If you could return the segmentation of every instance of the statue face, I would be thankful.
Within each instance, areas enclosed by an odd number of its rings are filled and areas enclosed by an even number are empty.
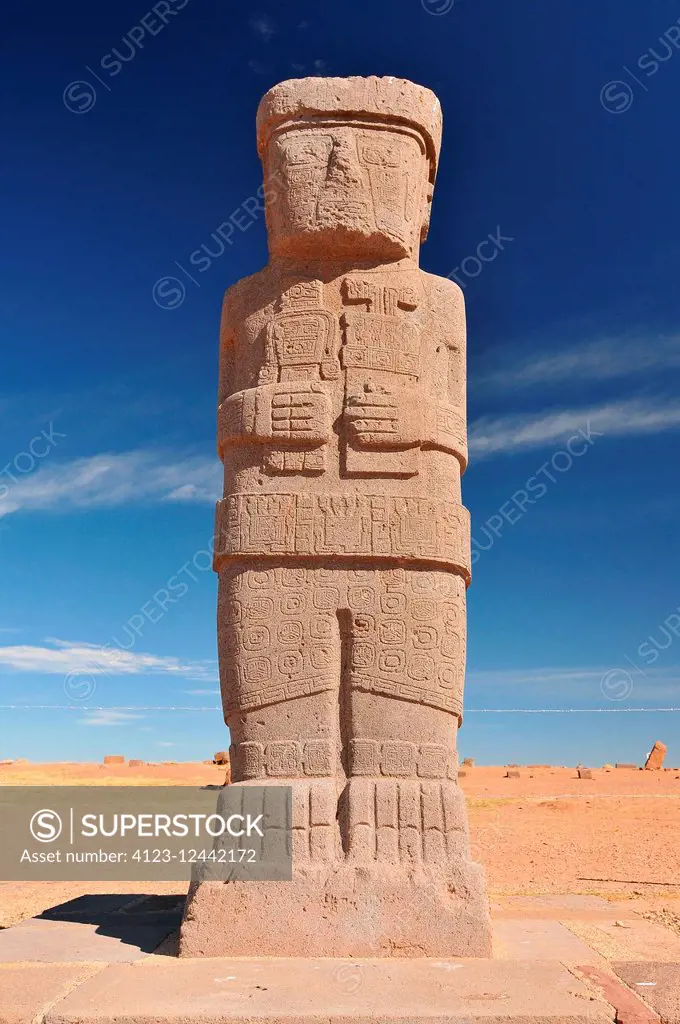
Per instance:
[[[350,125],[331,121],[284,129],[270,140],[265,159],[265,173],[269,243],[272,254],[332,258],[386,259],[392,260],[415,255],[427,226],[431,193],[428,178],[429,166],[423,142],[415,132]]]

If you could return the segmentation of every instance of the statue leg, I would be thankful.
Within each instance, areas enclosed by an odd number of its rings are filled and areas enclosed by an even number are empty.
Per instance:
[[[341,849],[336,818],[339,756],[337,709],[340,668],[340,641],[336,607],[318,608],[317,581],[312,570],[275,567],[263,570],[228,568],[220,572],[218,622],[221,685],[225,719],[231,731],[232,784],[243,786],[281,784],[292,786],[294,863],[335,861]]]
[[[225,714],[231,730],[235,787],[247,787],[282,782],[293,787],[293,880],[279,885],[246,882],[206,883],[191,889],[181,935],[181,955],[410,956],[490,956],[490,932],[482,872],[469,861],[465,809],[456,780],[455,737],[463,674],[463,582],[444,574],[397,570],[286,570],[277,567],[266,572],[233,568],[220,574],[220,656]],[[211,922],[237,919],[240,928],[214,928]]]
[[[456,740],[462,697],[465,662],[465,586],[462,578],[442,572],[393,570],[373,572],[373,608],[363,613],[350,612],[350,650],[348,676],[347,739],[346,759],[349,778],[343,819],[345,848],[351,861],[444,865],[468,856],[467,820],[463,798],[457,782]]]

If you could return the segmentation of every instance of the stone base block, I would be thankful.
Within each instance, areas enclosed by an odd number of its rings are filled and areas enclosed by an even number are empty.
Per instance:
[[[253,956],[434,957],[486,957],[491,955],[491,931],[483,874],[479,866],[469,861],[445,874],[387,864],[370,866],[344,865],[297,868],[292,882],[204,882],[190,888],[180,938],[180,957]]]
[[[558,963],[518,963],[483,960],[365,960],[257,958],[182,960],[154,957],[135,965],[112,965],[79,987],[47,1013],[44,1024],[320,1024],[551,1024],[614,1024],[614,1010]]]

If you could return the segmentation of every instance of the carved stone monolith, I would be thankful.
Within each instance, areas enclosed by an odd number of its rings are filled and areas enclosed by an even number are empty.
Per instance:
[[[293,787],[293,882],[206,882],[192,886],[182,927],[181,955],[489,956],[490,934],[483,874],[470,859],[466,810],[457,779],[456,735],[462,716],[466,631],[466,588],[470,579],[470,517],[461,502],[461,476],[467,464],[464,300],[457,284],[419,270],[419,246],[426,236],[441,136],[441,108],[433,92],[404,80],[372,77],[290,80],[265,94],[257,115],[258,147],[263,164],[270,263],[226,292],[221,326],[218,446],[224,465],[224,499],[218,503],[215,566],[219,574],[218,634],[223,705],[231,736],[232,786],[283,784]]]

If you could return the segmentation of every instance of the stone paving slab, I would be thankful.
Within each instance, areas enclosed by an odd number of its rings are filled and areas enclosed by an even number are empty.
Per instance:
[[[652,1009],[658,1014],[663,1024],[680,1024],[680,963],[641,961],[643,962],[615,962],[610,965],[615,974]]]
[[[67,995],[74,987],[100,969],[98,966],[79,964],[38,964],[4,965],[0,964],[0,1024],[31,1024],[57,1002]]]
[[[102,926],[74,921],[53,921],[35,918],[0,931],[0,963],[22,962],[27,961],[50,963],[97,962],[129,962],[143,958],[155,950],[175,926],[171,923],[166,925],[136,923],[133,927],[125,926],[108,933]]]
[[[81,895],[65,902],[51,907],[42,912],[38,917],[53,920],[78,919],[88,920],[93,923],[105,916],[120,912],[125,908],[138,903],[140,898],[130,894],[118,894],[97,893]]]
[[[551,894],[539,896],[516,896],[498,897],[495,903],[491,905],[491,920],[500,920],[506,918],[541,918],[562,920],[571,919],[611,919],[614,913],[619,918],[633,917],[635,912],[626,901],[615,905],[609,901],[598,896],[573,894]]]
[[[628,987],[608,969],[603,970],[591,965],[582,965],[577,968],[578,974],[586,978],[616,1010],[616,1024],[659,1024],[660,1017],[652,1010]]]
[[[506,919],[493,921],[493,956],[501,960],[538,961],[554,960],[572,964],[585,963],[605,963],[600,954],[587,945],[560,922],[548,919]]]
[[[606,921],[591,922],[579,921],[566,921],[565,926],[577,936],[608,960],[633,962],[638,961],[680,962],[680,936],[659,923],[641,918],[626,920],[617,918]]]
[[[614,1010],[558,963],[516,963],[485,960],[358,960],[271,958],[220,958],[171,961],[153,957],[137,964],[110,966],[65,998],[46,1015],[45,1024],[263,1024],[464,1024],[613,1024]]]
[[[48,910],[41,915],[0,931],[0,962],[34,961],[52,963],[79,962],[130,962],[150,954],[178,927],[181,917],[181,900],[177,897],[155,896],[150,897],[118,896],[104,894],[83,896]]]

